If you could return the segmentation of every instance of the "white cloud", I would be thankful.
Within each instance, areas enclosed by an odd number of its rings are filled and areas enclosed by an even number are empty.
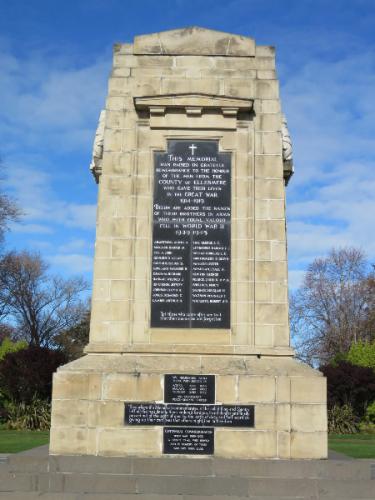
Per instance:
[[[95,229],[96,204],[81,204],[73,202],[68,202],[60,199],[61,194],[57,193],[52,186],[52,175],[32,166],[33,160],[30,159],[30,164],[27,166],[8,163],[8,177],[6,183],[9,190],[19,203],[22,208],[24,216],[21,222],[13,225],[12,230],[19,232],[52,232],[51,227],[47,228],[47,224],[59,225],[86,230]]]
[[[42,234],[51,234],[55,231],[52,228],[41,224],[25,223],[21,222],[19,223],[15,223],[9,228],[13,231],[19,233]]]
[[[32,52],[25,58],[16,57],[9,48],[9,44],[2,43],[0,47],[0,66],[2,70],[0,74],[0,93],[2,97],[2,105],[0,109],[0,133],[7,138],[6,151],[13,151],[19,148],[20,141],[33,147],[46,149],[58,146],[60,150],[67,151],[87,146],[92,139],[93,133],[100,110],[103,107],[110,61],[109,57],[102,55],[94,62],[85,66],[77,67],[74,61],[63,60],[48,54]]]
[[[93,258],[86,255],[75,253],[69,254],[59,254],[47,256],[47,259],[54,265],[63,267],[70,274],[80,274],[92,271],[93,263]]]
[[[283,70],[287,77],[283,90],[283,105],[287,115],[294,145],[294,157],[296,172],[287,190],[288,238],[291,283],[296,283],[304,267],[315,258],[324,255],[334,246],[352,246],[361,247],[371,259],[375,259],[375,218],[375,182],[374,169],[375,143],[372,136],[375,125],[375,109],[373,105],[375,98],[375,56],[371,50],[351,51],[353,43],[341,58],[312,58],[303,62],[288,74],[287,67]]]

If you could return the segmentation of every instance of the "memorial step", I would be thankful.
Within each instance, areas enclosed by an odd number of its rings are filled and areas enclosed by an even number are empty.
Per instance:
[[[184,500],[213,499],[220,500],[259,499],[342,499],[373,499],[375,488],[375,461],[366,460],[290,461],[236,460],[209,458],[199,459],[173,458],[169,457],[153,459],[62,456],[44,457],[21,455],[9,456],[5,463],[0,466],[0,498],[14,499],[21,498],[26,500],[36,498],[75,500],[83,499],[174,500]]]

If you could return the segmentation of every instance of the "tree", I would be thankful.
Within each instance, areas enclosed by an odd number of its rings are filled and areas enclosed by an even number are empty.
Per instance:
[[[3,193],[3,189],[0,189],[0,243],[2,243],[4,238],[4,234],[8,227],[10,222],[18,220],[21,214],[21,211],[18,206],[16,202],[10,197]],[[0,158],[0,181],[2,181],[4,177],[4,167]]]
[[[9,400],[16,402],[21,402],[30,403],[34,397],[50,400],[52,388],[52,377],[57,368],[66,362],[66,358],[63,352],[46,348],[30,346],[24,349],[6,355],[0,364],[0,392]]]
[[[360,341],[355,344],[352,344],[346,357],[347,361],[354,365],[375,369],[375,340],[373,343]]]
[[[364,256],[361,250],[353,248],[343,248],[341,249],[332,249],[327,257],[315,259],[308,267],[303,283],[299,290],[291,296],[290,306],[291,326],[293,339],[300,358],[311,364],[325,364],[339,354],[346,354],[354,342],[371,340],[375,335],[368,318],[373,314],[374,300],[370,285],[374,279]]]
[[[66,355],[69,361],[76,359],[82,356],[84,347],[88,344],[89,340],[90,320],[90,309],[87,307],[80,322],[57,335],[55,340],[57,345]]]
[[[345,361],[341,361],[335,366],[327,365],[320,368],[323,373],[327,378],[327,385],[328,407],[348,405],[354,410],[355,415],[359,418],[363,418],[368,405],[372,403],[375,399],[375,371],[369,368],[354,365]]]
[[[86,309],[80,297],[82,292],[87,289],[87,283],[81,278],[65,279],[48,274],[48,267],[39,254],[24,251],[19,253],[15,252],[8,252],[0,261],[0,306],[17,330],[17,338],[26,340],[30,345],[49,347],[54,347],[57,335],[82,321]]]

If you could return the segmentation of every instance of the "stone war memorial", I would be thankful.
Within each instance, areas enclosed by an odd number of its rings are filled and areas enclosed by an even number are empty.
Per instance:
[[[200,28],[187,28],[134,37],[134,44],[116,44],[105,109],[100,114],[91,167],[98,185],[97,225],[90,339],[85,356],[60,368],[54,376],[50,455],[79,455],[198,458],[208,456],[244,459],[327,458],[326,379],[317,371],[297,361],[290,345],[285,207],[285,188],[293,172],[291,144],[279,97],[279,85],[275,71],[275,56],[273,47],[256,45],[254,39]]]

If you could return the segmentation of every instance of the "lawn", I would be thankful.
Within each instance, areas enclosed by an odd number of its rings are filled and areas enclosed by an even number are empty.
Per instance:
[[[0,429],[0,453],[15,453],[30,449],[39,446],[49,443],[49,431],[16,431],[10,430]]]
[[[329,440],[328,445],[331,450],[347,455],[353,458],[375,458],[375,434],[363,434],[341,435],[333,435],[329,435]]]

